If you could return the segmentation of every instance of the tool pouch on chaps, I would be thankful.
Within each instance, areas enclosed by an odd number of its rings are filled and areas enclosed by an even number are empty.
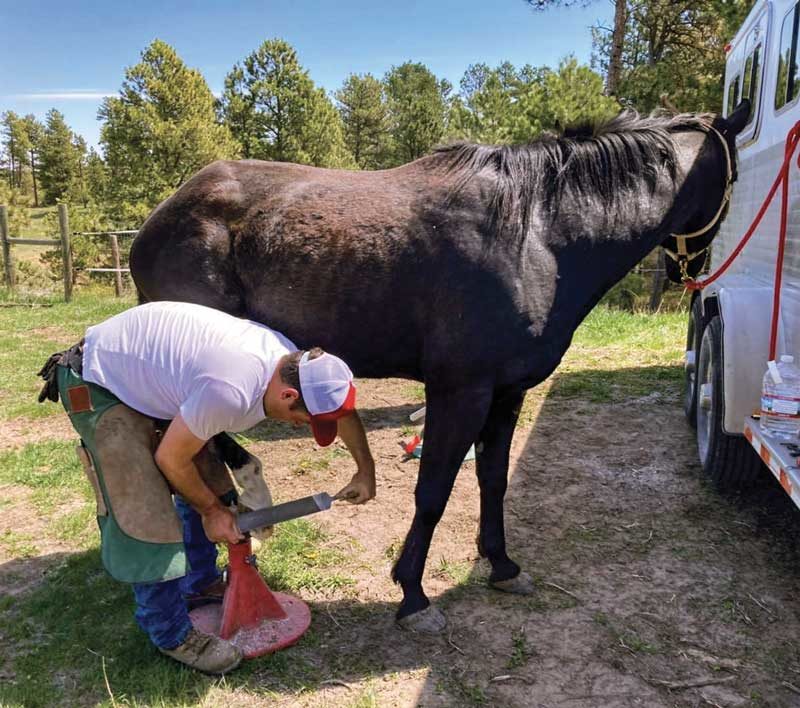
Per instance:
[[[85,456],[79,454],[97,496],[97,517],[101,532],[101,555],[103,564],[112,577],[123,582],[136,583],[159,582],[181,577],[189,571],[183,541],[182,525],[176,511],[168,484],[153,460],[156,438],[154,421],[124,405],[107,390],[85,381],[68,367],[58,366],[57,378],[61,400],[82,440]]]

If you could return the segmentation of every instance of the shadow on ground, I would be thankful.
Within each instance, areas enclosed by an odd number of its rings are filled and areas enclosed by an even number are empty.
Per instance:
[[[287,702],[317,690],[336,706],[356,700],[347,685],[400,674],[395,696],[401,705],[606,706],[694,706],[703,700],[720,705],[790,705],[792,695],[780,680],[800,659],[795,640],[800,632],[798,580],[800,515],[767,473],[750,493],[723,498],[701,480],[692,436],[679,407],[679,371],[654,368],[597,372],[597,378],[559,374],[515,460],[506,501],[509,553],[536,577],[538,593],[528,597],[506,595],[487,589],[488,564],[475,562],[460,582],[433,600],[448,612],[449,628],[442,636],[430,637],[403,632],[394,626],[395,603],[348,600],[311,602],[313,627],[296,647],[250,662],[226,680],[226,688]],[[0,703],[36,705],[106,699],[105,675],[114,693],[140,705],[202,700],[215,681],[175,666],[155,652],[135,626],[129,589],[107,578],[95,550],[53,560],[40,588],[20,596],[0,598],[0,630],[3,647],[14,647],[0,666]],[[368,428],[373,415],[384,425],[402,426],[415,405],[362,411]],[[25,564],[44,563],[40,558],[0,565],[0,579],[8,572],[25,573]],[[587,387],[607,391],[612,400],[592,401],[580,393]],[[655,395],[642,395],[636,381],[653,382]],[[410,695],[404,681],[414,671],[422,672]],[[463,544],[473,544],[475,527],[463,533]],[[709,684],[675,688],[707,676]],[[280,439],[267,430],[259,440]]]
[[[421,404],[412,404],[370,408],[357,408],[367,432],[388,427],[401,427],[408,424],[409,415],[420,408]],[[266,419],[247,432],[247,437],[257,442],[269,442],[288,439],[308,439],[312,438],[310,429],[307,425],[293,426],[283,422]]]

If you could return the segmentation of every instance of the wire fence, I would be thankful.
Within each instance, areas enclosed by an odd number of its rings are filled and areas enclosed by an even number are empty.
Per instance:
[[[17,282],[16,266],[12,248],[20,245],[50,246],[61,250],[63,284],[65,301],[69,302],[72,298],[73,285],[76,272],[99,273],[114,273],[115,296],[121,297],[123,293],[123,275],[130,277],[130,269],[122,266],[119,238],[136,236],[137,230],[123,230],[88,232],[71,232],[69,225],[69,215],[67,205],[59,204],[58,209],[59,233],[57,238],[45,236],[24,237],[12,237],[9,231],[7,206],[0,204],[0,241],[3,257],[3,284],[12,291],[16,290]],[[75,268],[73,264],[73,239],[83,237],[108,237],[113,267],[99,267]]]

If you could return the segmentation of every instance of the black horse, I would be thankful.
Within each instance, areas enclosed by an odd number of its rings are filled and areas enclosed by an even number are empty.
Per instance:
[[[131,270],[142,300],[178,300],[196,302],[268,324],[303,346],[318,345],[346,359],[358,377],[407,377],[426,383],[426,440],[415,494],[416,514],[392,575],[404,592],[397,619],[419,630],[436,631],[444,627],[444,616],[430,604],[420,584],[432,534],[444,510],[461,462],[475,441],[480,498],[479,551],[492,563],[491,584],[512,592],[531,592],[531,580],[506,553],[503,513],[510,444],[525,391],[547,378],[559,364],[579,323],[606,292],[659,243],[680,253],[674,234],[699,231],[697,250],[707,246],[717,229],[730,182],[735,178],[735,137],[745,124],[750,104],[745,104],[727,119],[704,115],[650,116],[623,113],[605,125],[512,146],[450,145],[407,165],[378,172],[349,172],[262,161],[217,162],[201,170],[152,213],[138,234],[131,251]],[[670,274],[694,275],[701,269],[704,258],[684,259]]]

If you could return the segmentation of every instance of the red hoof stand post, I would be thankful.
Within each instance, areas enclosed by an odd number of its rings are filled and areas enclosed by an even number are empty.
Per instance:
[[[232,642],[241,650],[245,658],[252,658],[276,651],[296,643],[309,627],[311,618],[308,606],[298,598],[282,593],[272,593],[258,572],[249,537],[244,542],[229,546],[228,586],[222,604],[210,604],[197,608],[190,613],[190,619],[198,630],[217,635]]]

